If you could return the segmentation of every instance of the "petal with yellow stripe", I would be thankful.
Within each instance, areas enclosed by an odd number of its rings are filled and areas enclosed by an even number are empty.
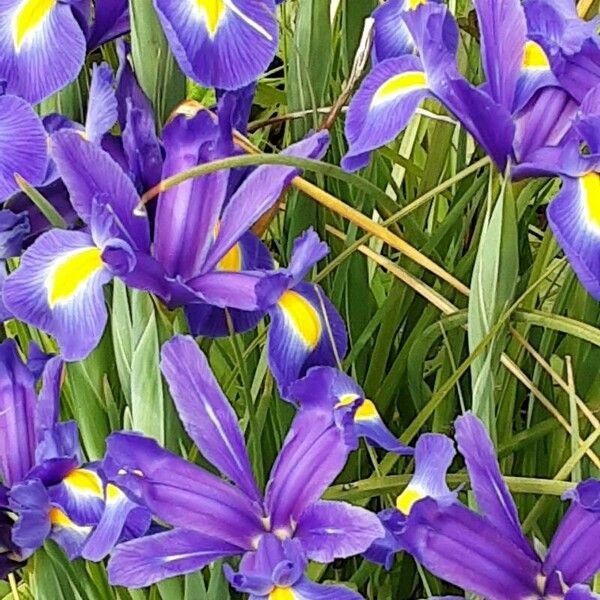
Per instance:
[[[19,268],[7,278],[4,290],[4,301],[17,318],[43,330],[56,338],[65,360],[81,360],[99,343],[107,318],[107,314],[102,287],[113,277],[102,261],[100,250],[95,245],[90,235],[83,232],[53,230],[41,236],[24,254]]]
[[[370,152],[394,140],[399,133],[405,128],[421,102],[429,94],[428,81],[420,60],[414,56],[407,55],[397,58],[387,59],[377,64],[365,79],[350,105],[346,122],[346,134],[349,144],[349,150],[342,162],[343,168],[352,171],[368,165]]]

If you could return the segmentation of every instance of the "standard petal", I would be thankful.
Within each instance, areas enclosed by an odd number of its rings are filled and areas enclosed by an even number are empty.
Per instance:
[[[118,116],[117,105],[117,101],[113,84],[113,74],[112,69],[106,62],[99,65],[94,63],[92,70],[91,82],[89,92],[87,114],[85,124],[85,133],[86,139],[96,144],[100,143],[102,136],[108,132],[117,121]]]
[[[35,450],[35,437],[34,426],[36,405],[35,378],[19,356],[15,340],[6,340],[0,346],[0,462],[3,481],[5,485],[11,486],[22,481],[34,464]]]
[[[283,397],[289,385],[306,374],[309,368],[316,366],[336,366],[345,355],[347,348],[347,335],[343,321],[320,287],[315,284],[301,283],[294,288],[283,293],[274,307],[270,310],[271,320],[268,335],[268,356],[269,364]]]
[[[103,203],[109,206],[120,228],[123,238],[127,240],[133,248],[142,251],[147,251],[150,245],[149,226],[147,218],[136,216],[134,210],[140,199],[133,184],[110,155],[99,147],[83,139],[78,133],[70,131],[60,131],[51,137],[51,154],[56,163],[61,176],[69,192],[71,201],[83,221],[90,225],[95,198],[101,198]]]
[[[111,584],[133,588],[145,587],[164,579],[196,571],[217,560],[241,553],[238,548],[221,539],[195,531],[180,529],[170,531],[131,541],[120,545],[113,551],[108,567],[109,580]]]
[[[526,23],[525,14],[520,0],[504,0],[500,2],[493,0],[474,0],[474,6],[477,12],[481,35],[481,47],[484,70],[486,75],[488,91],[493,99],[508,110],[512,110],[517,83],[523,62],[526,37]]]
[[[45,331],[56,338],[66,361],[80,360],[89,354],[100,341],[107,318],[103,287],[113,276],[104,266],[101,257],[101,252],[88,234],[81,232],[54,230],[44,234],[24,253],[19,268],[7,278],[4,289],[4,299],[7,306],[16,317]]]
[[[364,552],[376,539],[385,536],[385,531],[376,515],[362,508],[353,506],[343,502],[331,502],[321,501],[313,504],[306,509],[299,519],[294,537],[300,540],[304,551],[309,559],[323,563],[329,563],[338,558],[346,558]]]
[[[558,194],[551,202],[548,208],[547,213],[550,225],[572,268],[578,276],[580,282],[594,298],[600,299],[600,212],[598,208],[597,198],[600,191],[600,174],[592,172],[579,178],[563,177],[562,188]]]
[[[45,176],[48,160],[46,133],[40,120],[32,108],[25,100],[12,96],[0,96],[0,202],[20,190],[15,180],[16,173],[33,185],[41,184]]]
[[[7,93],[18,95],[30,102],[35,104],[64,87],[76,78],[84,62],[86,49],[85,37],[68,4],[49,0],[41,2],[30,0],[19,2],[12,0],[0,0],[0,79],[7,81]]]
[[[204,86],[228,89],[237,89],[253,82],[267,69],[276,51],[278,40],[278,29],[274,11],[274,3],[270,0],[219,0],[210,2],[187,0],[154,0],[154,4],[171,48],[181,68],[187,76]]]
[[[549,575],[556,571],[560,573],[568,585],[588,582],[600,569],[600,481],[590,479],[581,483],[565,497],[572,499],[572,504],[560,523],[548,550],[544,563],[544,572]]]
[[[110,436],[107,442],[107,455],[111,462],[111,470],[105,474],[120,488],[128,492],[160,519],[174,526],[203,532],[210,531],[212,535],[244,550],[251,548],[254,540],[264,532],[260,510],[241,490],[206,471],[163,449],[153,440],[138,435],[118,433]]]
[[[130,25],[129,20],[129,8],[127,0],[101,0],[95,5],[94,20],[87,35],[88,50],[90,51],[118,36],[125,34],[129,29]]]
[[[344,425],[338,425],[331,415],[306,409],[298,412],[273,467],[267,488],[265,503],[271,519],[272,531],[280,530],[284,534],[291,535],[295,524],[306,509],[319,499],[327,487],[333,482],[344,466],[351,448],[348,444]]]
[[[354,171],[367,165],[369,161],[370,152],[394,140],[406,126],[422,101],[429,93],[429,83],[420,60],[412,55],[396,58],[390,58],[376,65],[366,78],[352,100],[348,111],[345,128],[349,149],[341,162],[345,170]]]
[[[293,178],[300,174],[300,170],[292,167],[264,165],[255,169],[243,182],[229,201],[224,211],[216,240],[210,251],[203,272],[214,269],[227,253],[267,210],[272,207],[291,182]],[[330,137],[328,131],[322,131],[312,134],[285,149],[282,155],[303,158],[319,159],[324,155],[329,145]]]
[[[178,275],[187,280],[203,272],[208,251],[213,241],[227,193],[228,172],[223,170],[183,182],[173,188],[162,193],[159,197],[156,218],[155,255],[170,276]],[[191,118],[183,114],[179,115],[166,126],[163,135],[166,153],[162,174],[163,179],[204,163],[226,156],[228,148],[223,148],[228,142],[221,139],[221,132],[218,125],[207,111],[200,110]]]
[[[492,526],[486,519],[457,503],[442,506],[432,499],[426,499],[415,505],[408,520],[403,537],[407,550],[434,575],[490,600],[506,600],[510,598],[539,598],[538,583],[541,565],[527,556],[501,531]]]
[[[235,483],[253,500],[257,501],[261,498],[252,470],[244,439],[240,430],[237,417],[215,378],[205,356],[191,337],[176,336],[164,345],[161,352],[161,369],[167,381],[180,418],[184,426],[204,457]]]
[[[535,552],[522,532],[515,503],[502,476],[491,439],[482,422],[470,412],[455,420],[455,437],[460,452],[465,459],[471,485],[478,505],[485,517],[494,525],[501,530],[532,559],[536,559]]]
[[[42,377],[42,384],[37,405],[35,424],[37,442],[41,440],[45,431],[50,430],[56,425],[59,419],[59,411],[60,393],[64,368],[64,363],[61,357],[57,356],[49,360],[45,365]]]

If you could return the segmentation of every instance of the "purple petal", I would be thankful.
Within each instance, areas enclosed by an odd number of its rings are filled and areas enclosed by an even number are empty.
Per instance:
[[[234,3],[201,4],[176,0],[154,0],[155,7],[172,50],[183,72],[189,77],[204,86],[226,89],[237,89],[253,82],[266,70],[275,54],[278,41],[278,31],[273,2],[269,0],[238,0]]]
[[[41,184],[45,176],[48,160],[46,135],[41,122],[31,106],[23,99],[12,96],[0,96],[0,200],[4,200],[19,190],[14,175],[19,174],[31,184],[36,185]]]
[[[91,224],[94,199],[101,197],[110,208],[122,231],[122,235],[131,242],[133,248],[146,252],[150,246],[149,227],[147,219],[134,215],[134,210],[140,200],[133,184],[109,154],[97,146],[85,141],[79,134],[69,131],[60,131],[52,136],[52,156],[56,163],[61,176],[70,194],[71,202],[84,222]]]
[[[228,556],[233,556],[239,553],[239,549],[222,540],[199,532],[182,529],[174,530],[127,542],[118,546],[112,554],[108,567],[109,581],[112,585],[125,586],[129,588],[138,588],[145,587],[167,578],[197,571],[215,561]]]
[[[100,143],[101,139],[113,126],[116,123],[118,115],[117,110],[117,101],[113,84],[113,73],[111,68],[106,62],[100,65],[94,64],[92,68],[92,73],[85,126],[86,139],[96,144]]]
[[[31,19],[26,11],[31,8],[31,4],[9,0],[0,0],[0,79],[7,81],[6,93],[17,95],[34,104],[39,102],[64,87],[76,78],[84,62],[86,49],[85,37],[68,4],[64,3],[45,4],[40,10],[38,19]]]
[[[596,600],[600,599],[600,595],[594,593],[588,586],[582,585],[576,585],[569,589],[566,594],[565,600]]]
[[[415,505],[408,520],[403,539],[408,551],[434,575],[490,600],[505,600],[509,598],[537,598],[539,594],[537,583],[540,573],[540,564],[532,560],[500,530],[492,526],[487,520],[457,503],[442,506],[432,499],[425,499]]]
[[[597,195],[600,188],[600,176],[596,173],[590,173],[577,179],[566,177],[562,178],[563,183],[560,192],[551,202],[547,211],[549,222],[553,232],[581,283],[594,298],[600,299],[600,214],[597,209]]]
[[[362,596],[356,592],[342,586],[322,585],[305,578],[300,582],[292,587],[292,591],[298,596],[304,600],[361,600]]]
[[[7,278],[4,289],[4,299],[7,306],[17,318],[38,327],[56,338],[65,360],[70,361],[83,359],[98,345],[108,318],[102,286],[113,277],[101,261],[99,251],[88,234],[81,232],[54,230],[43,234],[23,255],[20,267]]]
[[[244,439],[240,430],[237,417],[215,378],[205,356],[191,337],[176,336],[164,345],[161,352],[161,369],[167,381],[180,418],[186,430],[204,457],[235,483],[253,500],[258,501],[261,497],[253,474]]]
[[[87,37],[88,50],[90,51],[107,42],[126,33],[129,29],[129,8],[127,0],[101,0],[95,5],[94,20]]]
[[[287,395],[287,387],[292,383],[306,374],[312,366],[335,366],[345,355],[347,348],[347,335],[343,321],[331,303],[326,297],[320,287],[315,284],[300,283],[294,289],[286,291],[270,311],[271,319],[268,335],[268,362],[283,396]]]
[[[272,531],[290,532],[304,511],[321,497],[326,488],[333,482],[344,466],[348,455],[351,449],[347,443],[344,427],[338,426],[331,415],[309,410],[301,410],[297,414],[273,467],[267,489],[265,503],[271,518]]]
[[[211,535],[235,545],[242,551],[252,547],[253,540],[264,532],[260,510],[241,490],[215,476],[159,447],[155,441],[133,434],[119,434],[110,435],[107,442],[107,455],[111,461],[111,471],[106,475],[115,482],[119,488],[126,490],[160,519],[174,526],[199,531],[210,531]]]
[[[11,486],[23,480],[33,465],[36,441],[34,427],[36,405],[35,378],[19,356],[15,340],[6,340],[0,346],[0,462],[4,484]]]
[[[490,95],[499,104],[503,106],[508,110],[512,110],[517,83],[520,73],[523,60],[526,37],[526,23],[524,11],[519,0],[504,0],[500,2],[493,0],[474,0],[474,6],[477,12],[481,35],[481,47],[483,63]]]
[[[572,504],[562,520],[550,545],[544,564],[544,572],[550,574],[556,571],[560,573],[568,585],[588,582],[600,569],[600,482],[593,480],[588,480],[581,483],[571,492],[566,496],[572,499]]]
[[[290,263],[288,267],[285,271],[290,275],[291,287],[299,284],[319,261],[329,254],[329,248],[326,243],[321,241],[317,234],[312,227],[303,232],[299,237],[294,240]]]
[[[64,368],[64,363],[60,356],[56,356],[47,362],[43,372],[43,379],[36,410],[36,415],[35,424],[37,441],[39,442],[46,430],[51,430],[57,423],[59,419],[59,412],[60,394],[62,379]]]
[[[213,269],[227,253],[265,212],[273,206],[294,178],[300,174],[300,170],[292,167],[264,165],[255,169],[243,182],[229,201],[223,213],[217,238],[209,253],[203,272]],[[285,149],[282,155],[304,158],[319,159],[324,155],[329,145],[330,138],[328,131],[320,131],[312,134]]]
[[[222,170],[205,176],[188,180],[161,194],[159,198],[156,218],[155,255],[170,276],[180,275],[185,281],[199,274],[205,269],[205,261],[219,221],[227,190],[228,172]],[[201,110],[191,118],[180,114],[166,126],[163,135],[166,152],[162,175],[163,179],[203,163],[226,156],[220,136],[220,129],[208,112]]]
[[[516,507],[513,499],[502,477],[492,442],[487,431],[480,420],[471,413],[467,413],[455,420],[456,439],[460,453],[464,456],[472,488],[478,505],[486,518],[500,530],[533,559],[536,560],[536,554],[522,532]]]
[[[600,84],[591,90],[586,96],[581,104],[580,111],[575,124],[577,130],[585,141],[590,149],[591,153],[600,153]]]
[[[354,171],[367,165],[369,161],[370,152],[394,140],[406,126],[423,100],[429,94],[428,81],[420,60],[413,56],[403,56],[399,58],[390,58],[376,65],[366,78],[351,101],[346,121],[345,130],[349,145],[349,150],[342,160],[343,169]],[[387,2],[380,10],[387,7]]]
[[[23,554],[27,555],[41,547],[51,531],[51,524],[48,514],[50,506],[47,492],[43,484],[38,479],[26,481],[12,488],[10,492],[10,502],[11,510],[17,514],[17,521],[12,530],[12,541],[23,550]]]
[[[376,515],[362,508],[356,507],[344,502],[330,502],[320,501],[313,504],[306,509],[299,519],[294,538],[300,539],[304,551],[309,559],[323,563],[329,563],[338,558],[346,558],[364,552],[376,539],[385,536],[385,531]]]

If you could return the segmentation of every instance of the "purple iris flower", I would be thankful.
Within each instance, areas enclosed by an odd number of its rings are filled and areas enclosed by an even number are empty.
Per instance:
[[[58,542],[72,558],[83,555],[100,560],[120,540],[143,534],[149,525],[150,518],[147,510],[134,504],[116,486],[105,483],[96,465],[83,465],[76,422],[59,423],[59,401],[63,364],[59,357],[49,359],[33,345],[28,364],[23,364],[13,339],[0,343],[0,433],[0,467],[3,483],[0,489],[0,507],[3,512],[2,523],[11,527],[8,560],[17,561],[26,559],[49,537]],[[34,387],[41,373],[44,381],[38,398]]]
[[[276,18],[274,0],[169,0],[154,0],[154,5],[173,53],[184,73],[189,77],[204,86],[232,90],[243,87],[255,81],[268,67],[275,54],[278,43],[278,26]]]
[[[241,330],[255,324],[291,288],[296,287],[310,266],[322,256],[322,246],[311,235],[299,243],[298,258],[287,271],[272,271],[268,251],[247,231],[262,214],[270,209],[299,171],[293,167],[265,166],[254,169],[229,196],[230,173],[223,171],[184,183],[160,195],[154,223],[154,242],[151,250],[149,217],[133,214],[139,201],[138,188],[143,176],[154,176],[162,158],[157,141],[150,132],[147,112],[129,82],[121,89],[127,104],[124,118],[131,117],[124,132],[122,161],[74,131],[62,128],[51,136],[51,154],[77,214],[88,228],[84,231],[51,231],[40,237],[24,254],[21,266],[8,278],[5,288],[5,303],[16,316],[56,336],[65,360],[80,360],[95,348],[103,332],[107,316],[101,287],[117,275],[129,286],[155,293],[170,306],[201,304],[256,314],[240,317],[234,314],[234,322]],[[163,178],[201,163],[234,154],[230,117],[215,120],[208,112],[196,110],[175,116],[164,130],[163,141],[166,152],[162,172]],[[304,157],[321,157],[328,144],[328,133],[319,131],[287,149],[284,153]],[[153,160],[143,160],[133,144],[145,140],[153,150]],[[321,335],[308,339],[309,356],[320,349]],[[298,300],[301,309],[317,314],[308,301]],[[341,319],[331,316],[332,330],[338,335]]]
[[[135,434],[115,433],[108,439],[106,464],[113,466],[107,475],[138,502],[147,506],[157,518],[174,529],[119,545],[113,553],[108,567],[110,582],[136,588],[170,577],[197,570],[220,558],[245,555],[239,575],[229,574],[235,586],[248,588],[258,584],[252,593],[267,596],[278,587],[305,589],[310,593],[314,586],[302,578],[303,562],[298,556],[324,563],[361,553],[377,538],[383,535],[383,529],[376,516],[366,510],[341,502],[320,501],[320,497],[341,471],[349,453],[357,445],[352,423],[356,403],[334,412],[330,407],[300,407],[273,468],[264,495],[257,487],[236,414],[218,386],[205,357],[191,337],[176,336],[163,347],[161,367],[183,424],[204,457],[222,473],[223,479],[163,449],[155,441]],[[265,551],[272,557],[273,563],[263,562]]]
[[[373,401],[366,399],[363,391],[354,380],[342,372],[334,368],[324,366],[311,368],[305,377],[294,382],[287,389],[285,399],[293,403],[298,407],[313,408],[318,408],[330,411],[343,410],[350,404],[357,403],[358,407],[354,414],[354,425],[355,435],[363,438],[371,444],[389,451],[404,455],[413,455],[413,449],[400,443],[387,427],[379,414],[376,406]]]
[[[587,480],[565,495],[572,503],[556,532],[544,559],[540,558],[521,530],[515,504],[501,475],[492,442],[482,423],[470,412],[457,419],[455,425],[458,447],[465,460],[472,488],[481,513],[474,512],[456,500],[456,495],[449,492],[444,481],[445,472],[454,453],[451,441],[439,435],[435,443],[446,448],[439,454],[440,462],[436,464],[435,454],[429,456],[430,469],[417,465],[416,478],[398,500],[399,512],[404,511],[403,525],[398,528],[398,519],[392,521],[391,526],[385,523],[389,535],[399,547],[409,552],[433,574],[462,588],[491,600],[535,599],[539,600],[570,599],[598,599],[586,585],[600,568],[600,555],[594,551],[600,530],[600,481]]]
[[[0,0],[0,79],[7,81],[7,92],[21,97],[34,104],[43,100],[75,80],[83,66],[88,46],[90,50],[107,41],[126,32],[128,28],[127,0],[100,0],[95,3],[95,18],[92,24],[88,24],[91,4],[89,0],[75,0],[68,2],[53,0]]]
[[[375,11],[375,52],[377,63],[355,95],[348,112],[346,132],[350,148],[343,160],[345,169],[354,170],[367,165],[371,151],[393,140],[405,127],[424,98],[432,96],[453,113],[493,159],[500,169],[504,169],[509,159],[516,165],[512,176],[521,177],[544,172],[544,164],[537,165],[530,157],[541,148],[561,146],[570,129],[571,121],[578,106],[577,97],[557,78],[553,63],[535,34],[535,24],[529,24],[519,0],[478,0],[474,3],[480,23],[482,59],[486,80],[483,86],[476,88],[461,75],[457,68],[458,27],[445,5],[432,1],[401,1],[393,0]],[[528,170],[519,169],[520,163],[530,163]],[[419,53],[418,57],[410,53],[414,47]]]

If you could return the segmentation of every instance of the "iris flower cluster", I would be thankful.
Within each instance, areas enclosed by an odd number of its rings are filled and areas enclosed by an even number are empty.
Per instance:
[[[396,438],[361,388],[339,368],[348,346],[345,324],[321,287],[305,279],[329,249],[310,228],[295,240],[288,266],[276,265],[266,245],[253,232],[253,226],[272,209],[300,170],[291,166],[265,165],[249,169],[224,169],[168,187],[159,183],[192,168],[239,154],[234,133],[247,127],[255,83],[273,60],[279,42],[275,0],[153,0],[157,16],[181,71],[199,84],[216,89],[218,101],[212,112],[191,101],[180,106],[158,133],[152,106],[135,79],[125,39],[117,39],[118,72],[105,63],[92,66],[86,121],[80,124],[55,113],[40,119],[33,107],[78,78],[89,52],[129,31],[127,0],[0,0],[0,202],[0,259],[21,258],[11,274],[0,271],[2,320],[16,318],[54,337],[61,355],[50,357],[31,344],[27,361],[13,339],[0,343],[0,577],[17,569],[51,537],[71,559],[107,560],[110,583],[139,589],[226,558],[225,575],[233,588],[255,600],[350,600],[362,597],[349,587],[317,584],[306,575],[309,560],[325,564],[359,555],[390,569],[398,552],[407,552],[438,577],[491,600],[581,600],[599,598],[587,585],[600,568],[600,481],[587,480],[565,495],[571,504],[543,558],[525,536],[485,427],[469,412],[457,419],[454,433],[479,510],[467,507],[445,481],[455,457],[454,441],[443,435],[425,433],[411,449]],[[353,98],[345,124],[349,148],[342,165],[351,171],[367,165],[370,153],[399,135],[426,96],[436,99],[458,119],[498,166],[516,177],[559,175],[564,184],[548,210],[551,226],[585,287],[600,299],[600,213],[595,203],[600,189],[600,46],[596,22],[581,22],[570,0],[473,0],[479,20],[484,84],[468,82],[457,67],[459,28],[445,5],[437,0],[389,0],[375,11],[373,68]],[[109,318],[103,289],[115,277],[129,288],[153,294],[168,309],[182,309],[191,335],[217,338],[250,330],[268,315],[267,357],[281,396],[296,412],[263,490],[257,482],[238,418],[193,337],[177,335],[162,346],[161,369],[182,424],[209,469],[174,454],[138,432],[112,432],[102,461],[85,462],[76,422],[59,420],[64,363],[85,359],[99,344]],[[414,477],[392,507],[379,512],[321,498],[342,471],[361,438],[371,446],[415,459]],[[329,133],[314,131],[282,152],[291,157],[320,160],[328,150]],[[35,187],[61,217],[65,228],[53,227],[21,190],[23,182]],[[140,211],[144,193],[159,188],[157,205]]]

